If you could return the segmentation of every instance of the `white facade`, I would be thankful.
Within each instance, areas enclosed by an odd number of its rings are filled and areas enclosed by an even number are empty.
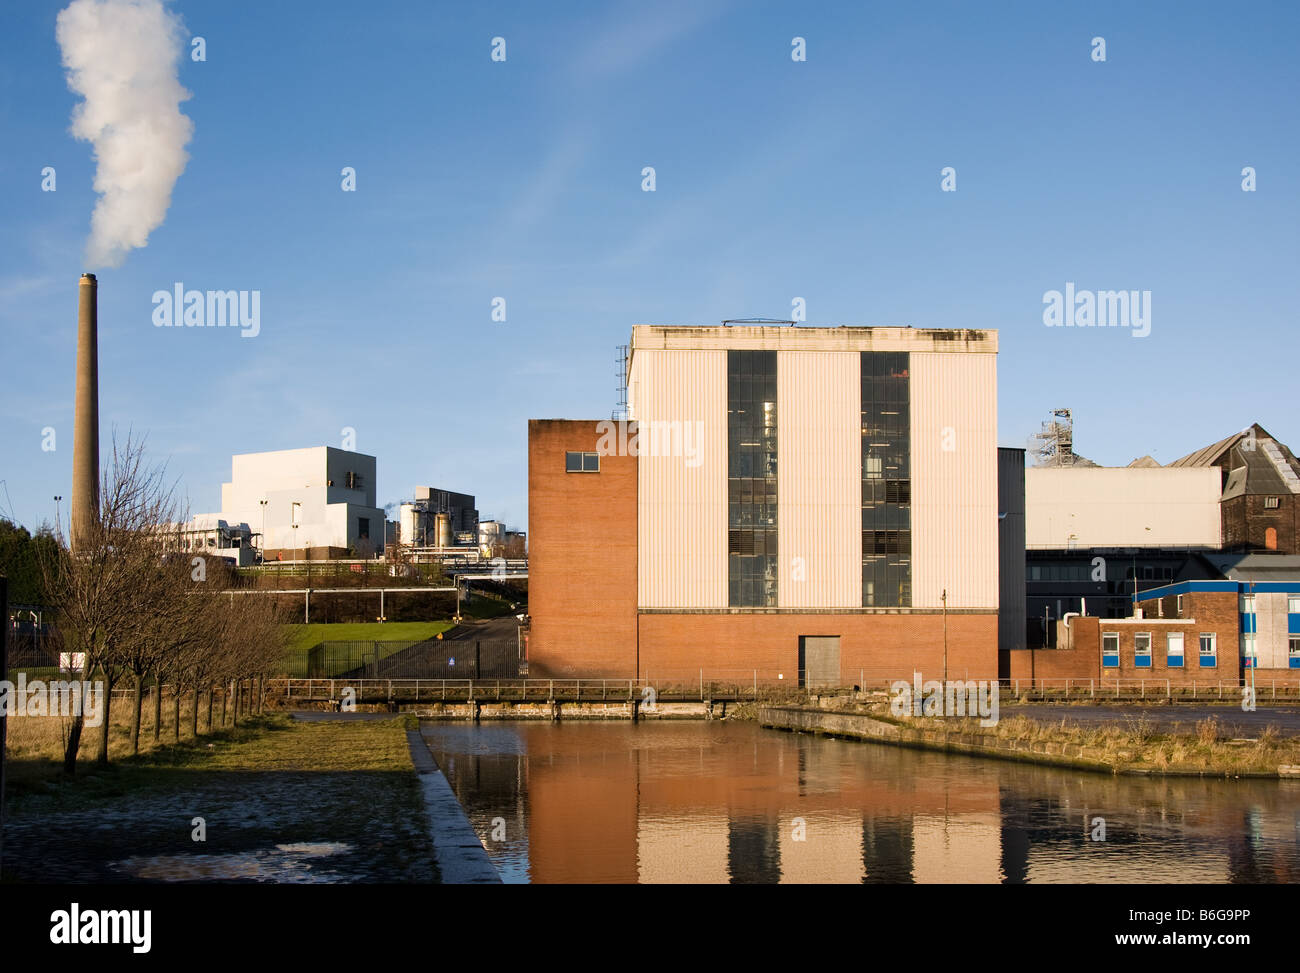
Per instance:
[[[629,416],[638,423],[638,602],[641,609],[714,610],[728,609],[728,350],[764,350],[777,352],[777,610],[859,609],[863,607],[862,494],[863,470],[861,352],[883,351],[909,353],[912,608],[938,609],[946,589],[949,609],[995,610],[998,604],[996,384],[996,332],[918,330],[903,328],[685,327],[634,327],[628,376]]]
[[[1221,535],[1220,505],[1221,473],[1217,467],[1044,467],[1025,469],[1026,549],[1060,549],[1106,547],[1192,547],[1219,548]]]
[[[246,522],[254,532],[263,534],[262,548],[267,551],[284,550],[287,558],[294,551],[315,548],[355,549],[365,535],[377,552],[384,547],[385,512],[376,506],[376,459],[372,456],[325,446],[291,450],[235,455],[232,460],[232,481],[222,485],[222,517],[231,522]]]
[[[915,607],[939,608],[946,590],[948,608],[998,607],[998,503],[996,401],[996,359],[993,354],[913,353],[911,385],[913,603]]]
[[[629,411],[646,440],[638,458],[638,601],[641,608],[724,608],[728,600],[727,523],[727,363],[725,350],[672,350],[634,352],[629,392]],[[671,431],[675,422],[679,431],[676,449]],[[663,423],[664,435],[655,435],[655,423]],[[691,450],[687,450],[687,430],[691,430]]]
[[[246,523],[230,523],[214,514],[199,514],[182,524],[176,525],[178,549],[182,552],[227,560],[237,567],[247,567],[255,562],[255,555],[253,531]]]
[[[859,354],[821,351],[789,351],[778,354],[778,550],[778,606],[784,608],[831,608],[861,604],[861,497],[860,360]]]

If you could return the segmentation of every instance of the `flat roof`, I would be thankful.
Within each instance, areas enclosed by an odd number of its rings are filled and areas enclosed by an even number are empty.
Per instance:
[[[753,325],[683,326],[643,325],[633,326],[629,356],[639,349],[691,350],[774,350],[951,352],[997,354],[997,332],[993,330],[912,328],[896,326],[868,327],[849,326],[825,327]]]

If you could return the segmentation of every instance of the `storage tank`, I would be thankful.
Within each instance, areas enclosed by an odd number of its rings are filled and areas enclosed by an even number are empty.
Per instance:
[[[495,521],[481,521],[479,525],[479,544],[481,551],[485,556],[489,556],[499,544],[503,543],[503,523]]]
[[[452,546],[451,518],[449,513],[436,513],[435,520],[436,546],[444,548]]]
[[[410,546],[423,546],[424,542],[425,522],[425,513],[412,504],[407,503],[400,506],[400,533],[401,543]]]

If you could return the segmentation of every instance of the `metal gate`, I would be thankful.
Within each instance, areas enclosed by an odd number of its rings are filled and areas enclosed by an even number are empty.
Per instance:
[[[840,671],[840,636],[800,636],[799,641],[799,685],[803,688],[813,689],[834,688],[841,686]]]

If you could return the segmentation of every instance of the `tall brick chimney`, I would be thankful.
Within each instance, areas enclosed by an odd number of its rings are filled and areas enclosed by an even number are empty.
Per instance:
[[[76,369],[73,470],[70,515],[70,545],[74,552],[89,538],[99,510],[99,438],[97,340],[97,280],[94,274],[82,273],[79,289],[78,337]]]

